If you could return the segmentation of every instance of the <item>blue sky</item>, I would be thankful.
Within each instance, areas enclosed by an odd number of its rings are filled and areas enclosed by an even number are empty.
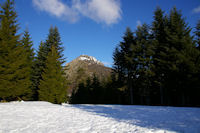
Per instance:
[[[200,19],[200,0],[15,0],[16,6],[16,10],[18,14],[18,18],[20,26],[20,33],[22,33],[24,29],[28,28],[34,43],[34,47],[37,51],[40,41],[44,41],[47,37],[50,26],[57,26],[59,30],[63,44],[65,48],[64,54],[67,59],[67,62],[69,62],[77,57],[82,54],[86,54],[95,57],[110,67],[113,61],[112,56],[113,51],[116,46],[122,39],[123,34],[127,26],[131,27],[132,30],[135,30],[138,24],[146,22],[147,24],[151,24],[153,17],[153,13],[156,7],[159,6],[168,13],[171,8],[175,6],[181,11],[186,20],[192,28],[195,27],[197,20]]]

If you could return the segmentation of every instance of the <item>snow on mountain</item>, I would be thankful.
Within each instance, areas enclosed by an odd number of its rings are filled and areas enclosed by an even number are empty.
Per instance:
[[[89,78],[93,78],[94,74],[98,77],[100,81],[102,81],[106,79],[111,75],[112,69],[108,67],[104,66],[104,64],[99,61],[94,57],[86,55],[82,55],[78,57],[70,62],[66,64],[66,75],[67,79],[70,83],[68,90],[68,94],[70,95],[74,89],[76,89],[78,84],[81,82],[85,81]]]
[[[46,102],[13,102],[9,103],[0,103],[0,133],[66,133],[121,133],[200,133],[200,108],[171,107],[142,106],[109,105],[68,105],[70,104],[57,105]]]
[[[78,57],[78,60],[85,61],[90,61],[97,64],[102,65],[104,64],[99,61],[94,57],[86,55],[82,55]]]

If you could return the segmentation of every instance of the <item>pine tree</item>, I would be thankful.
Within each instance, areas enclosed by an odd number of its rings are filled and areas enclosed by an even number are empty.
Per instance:
[[[34,54],[35,56],[34,51],[33,47],[32,49],[33,43],[32,41],[28,30],[25,30],[24,35],[22,39],[22,44],[25,50],[28,55],[27,57],[29,61],[30,66],[32,66],[32,63],[34,59]]]
[[[19,28],[17,22],[17,15],[14,8],[14,1],[12,0],[7,0],[1,7],[0,16],[1,20],[0,35],[1,40],[0,41],[0,94],[0,98],[8,101],[12,100],[21,99],[25,96],[30,92],[30,88],[29,88],[31,83],[30,78],[30,70],[26,63],[27,59],[24,53],[25,53],[24,47],[22,45],[20,41],[20,36],[16,34]]]
[[[154,39],[153,43],[155,48],[155,53],[153,57],[154,68],[155,76],[155,81],[159,84],[160,88],[161,104],[170,105],[176,105],[185,104],[184,100],[186,96],[185,95],[188,90],[185,88],[189,88],[189,82],[190,84],[189,78],[195,70],[195,66],[192,58],[195,57],[191,54],[194,53],[194,45],[192,41],[190,34],[191,29],[187,25],[182,17],[181,13],[175,8],[172,9],[168,17],[164,15],[162,10],[158,8],[155,13],[153,25],[152,30]]]
[[[33,65],[33,78],[32,76],[33,84],[32,88],[33,94],[33,100],[38,100],[38,92],[39,88],[38,87],[40,83],[40,81],[42,78],[42,74],[44,71],[46,59],[45,46],[46,45],[42,42],[41,41],[39,48],[39,50],[38,50],[36,58]]]
[[[194,32],[195,34],[195,42],[196,48],[198,51],[198,55],[196,56],[195,63],[196,65],[200,65],[200,20],[198,20],[196,28],[196,31]]]
[[[123,66],[123,53],[122,53],[120,48],[118,47],[120,46],[116,47],[114,52],[113,55],[114,64],[113,67],[114,71],[114,75],[116,75],[118,84],[122,86],[118,86],[121,87],[125,84],[124,79],[125,81],[125,68]]]
[[[196,37],[196,41],[197,47],[200,51],[200,20],[198,20],[195,33]]]
[[[25,62],[27,67],[29,68],[30,76],[29,74],[30,78],[31,82],[32,82],[30,88],[33,89],[33,71],[34,55],[34,49],[32,48],[33,44],[33,41],[32,43],[30,35],[28,31],[29,30],[25,30],[24,35],[22,39],[22,44],[24,51],[25,56],[26,58],[26,62]],[[30,94],[29,94],[25,97],[30,100],[33,100],[33,90],[31,90]]]
[[[136,45],[135,39],[134,38],[133,33],[130,28],[127,28],[122,42],[120,42],[120,44],[113,55],[114,63],[114,68],[117,68],[116,71],[120,72],[120,76],[126,77],[126,83],[128,91],[129,91],[130,101],[130,102],[128,103],[133,104],[133,81],[136,77],[136,70],[135,72],[137,65],[137,59],[135,58],[136,56],[136,51],[137,49],[135,45]]]
[[[152,62],[153,52],[154,54],[153,49],[151,41],[151,37],[149,33],[149,28],[147,24],[143,24],[143,25],[137,27],[137,30],[135,31],[136,35],[136,40],[138,52],[137,50],[137,57],[138,65],[136,70],[138,71],[137,74],[138,75],[134,83],[135,84],[136,84],[137,91],[137,95],[139,95],[141,100],[140,99],[140,104],[150,104],[150,94],[151,90],[150,89],[152,85],[151,80],[154,75],[153,71],[152,70],[153,66]]]
[[[199,88],[200,84],[200,21],[199,19],[196,26],[195,37],[195,41],[196,47],[195,51],[191,52],[194,53],[196,53],[193,59],[195,59],[194,61],[196,69],[196,73],[194,74],[193,75],[193,82],[191,83],[192,85],[192,93],[190,93],[191,95],[191,99],[190,104],[194,106],[199,106],[200,104],[199,100],[195,100],[200,96],[200,86]]]
[[[170,49],[168,55],[169,58],[168,61],[171,65],[171,67],[169,67],[169,71],[168,75],[167,82],[171,82],[170,83],[168,87],[168,91],[170,100],[169,103],[174,104],[184,105],[189,102],[185,100],[190,98],[189,97],[188,93],[190,92],[191,82],[193,76],[191,76],[195,73],[196,69],[194,62],[195,54],[196,54],[195,49],[195,45],[193,42],[191,35],[190,36],[191,29],[186,23],[182,16],[181,12],[179,10],[178,12],[176,8],[173,8],[170,13],[169,18],[169,26],[168,38],[167,40],[169,44]],[[175,101],[177,103],[172,103]]]
[[[92,103],[99,104],[101,103],[102,95],[102,90],[104,89],[101,88],[99,78],[94,74],[92,78],[92,82],[90,90],[92,91],[92,95],[91,93],[92,97]]]
[[[158,6],[154,13],[154,20],[152,24],[152,32],[153,40],[152,42],[154,51],[153,58],[153,63],[154,67],[153,71],[155,74],[154,78],[153,76],[154,82],[154,87],[158,89],[155,90],[155,93],[160,95],[160,100],[156,100],[156,101],[160,101],[160,105],[161,103],[162,105],[166,103],[165,89],[164,85],[165,81],[165,79],[168,68],[171,64],[167,62],[167,58],[169,49],[169,46],[167,41],[167,37],[168,27],[167,28],[168,21],[167,17],[164,15],[164,11],[159,7]]]
[[[59,103],[59,104],[66,101],[66,92],[67,86],[66,81],[66,77],[64,77],[64,71],[62,65],[62,64],[59,59],[59,55],[57,50],[53,45],[47,57],[46,64],[46,66],[42,75],[42,79],[40,82],[39,89],[38,94],[39,92],[39,100],[52,102],[53,103]]]
[[[63,53],[64,49],[62,45],[61,38],[57,27],[53,27],[51,26],[49,30],[49,33],[47,39],[45,43],[46,50],[45,52],[47,56],[48,54],[48,52],[52,50],[50,50],[53,45],[58,51],[59,59],[61,62],[62,63],[66,62],[64,61],[66,60],[62,57],[64,56]]]
[[[47,38],[45,42],[41,42],[37,56],[34,64],[33,83],[34,100],[38,100],[38,91],[40,82],[42,79],[42,74],[44,71],[45,66],[46,68],[46,60],[49,52],[51,51],[51,47],[54,46],[58,53],[58,57],[59,61],[63,64],[65,61],[65,59],[63,57],[63,53],[62,53],[64,49],[62,46],[62,44],[59,32],[58,31],[57,27],[50,27],[49,33]]]

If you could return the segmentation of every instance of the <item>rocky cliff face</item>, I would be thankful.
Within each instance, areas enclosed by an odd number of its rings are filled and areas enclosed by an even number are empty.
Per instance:
[[[69,63],[66,64],[66,68],[67,68],[66,72],[68,79],[70,83],[70,87],[69,90],[71,93],[71,90],[75,89],[79,82],[84,81],[89,77],[91,77],[95,74],[100,80],[103,80],[110,76],[112,69],[108,67],[105,67],[104,64],[99,61],[94,57],[86,55],[81,55]]]

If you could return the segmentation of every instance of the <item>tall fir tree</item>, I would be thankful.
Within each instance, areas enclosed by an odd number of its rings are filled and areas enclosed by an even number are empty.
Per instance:
[[[125,68],[123,66],[123,60],[122,62],[123,57],[123,53],[122,53],[120,48],[118,47],[120,46],[116,47],[114,52],[113,55],[113,61],[114,59],[113,69],[114,71],[113,76],[114,74],[117,79],[118,84],[121,85],[118,87],[122,87],[125,83],[124,81],[125,79]]]
[[[150,94],[151,90],[150,89],[152,85],[152,80],[151,80],[154,75],[154,74],[153,70],[152,72],[153,64],[152,58],[154,53],[153,50],[153,46],[151,42],[151,36],[149,33],[150,30],[148,25],[147,24],[143,24],[143,25],[137,27],[137,30],[135,31],[136,35],[136,40],[138,52],[137,50],[137,58],[138,64],[136,70],[138,71],[137,73],[137,77],[134,83],[135,85],[136,83],[137,92],[137,96],[139,96],[140,102],[138,103],[143,104],[150,104]]]
[[[17,22],[17,16],[16,12],[14,8],[14,1],[12,0],[6,0],[6,1],[1,7],[0,16],[1,20],[0,35],[1,40],[0,41],[0,94],[0,98],[8,101],[12,100],[23,99],[30,91],[30,87],[31,83],[30,78],[30,69],[27,65],[26,63],[27,59],[25,55],[25,50],[23,46],[20,41],[20,37],[17,33],[19,28]]]
[[[67,85],[66,78],[64,75],[64,71],[62,65],[62,64],[59,59],[60,59],[59,53],[57,49],[53,46],[52,46],[51,50],[48,55],[47,58],[46,62],[46,66],[43,73],[42,74],[42,78],[40,82],[38,93],[39,93],[39,100],[52,102],[53,103],[57,103],[59,104],[66,101],[67,95]]]
[[[195,60],[195,64],[198,65],[200,65],[200,20],[198,20],[196,27],[196,29],[194,33],[195,33],[195,41],[196,49],[198,50],[198,54]]]
[[[195,35],[196,37],[196,45],[197,43],[196,47],[200,50],[200,20],[198,20],[196,27]]]
[[[25,61],[27,68],[28,66],[30,74],[31,86],[30,85],[31,90],[30,93],[26,95],[26,98],[29,100],[33,100],[33,69],[34,57],[35,59],[34,54],[35,56],[34,51],[33,47],[32,49],[33,43],[32,41],[29,33],[28,30],[25,30],[23,37],[21,43],[22,41],[23,50],[24,48],[24,52],[26,59],[26,63]]]
[[[33,83],[34,100],[38,100],[38,93],[40,81],[42,80],[42,73],[43,73],[46,66],[46,61],[48,54],[51,50],[51,47],[54,46],[56,50],[57,49],[59,61],[63,64],[65,61],[64,57],[63,59],[63,54],[64,48],[63,48],[59,32],[58,31],[57,27],[50,27],[48,36],[45,42],[41,42],[37,56],[34,64]]]
[[[195,36],[196,52],[192,52],[194,53],[197,53],[195,59],[194,57],[195,61],[194,61],[196,68],[197,72],[193,75],[194,82],[192,84],[194,89],[193,90],[191,95],[192,99],[191,101],[191,105],[196,105],[200,106],[200,102],[197,100],[196,100],[198,96],[199,98],[200,92],[200,86],[199,88],[200,84],[200,20],[198,20],[196,27]]]
[[[126,77],[125,80],[125,84],[127,85],[127,89],[130,99],[128,103],[133,104],[133,80],[135,79],[136,75],[136,71],[137,61],[135,57],[136,57],[136,51],[137,49],[135,45],[136,45],[135,39],[133,35],[133,33],[130,28],[127,28],[122,42],[120,42],[120,44],[116,49],[113,55],[114,63],[114,67],[116,71],[120,72],[120,74],[119,76]],[[119,78],[121,77],[117,77]]]
[[[191,78],[193,74],[196,70],[194,62],[195,46],[192,39],[191,34],[190,36],[191,29],[186,23],[184,18],[182,18],[182,15],[180,11],[179,11],[174,7],[171,11],[169,15],[168,28],[169,29],[167,35],[167,41],[169,45],[168,59],[167,60],[169,64],[170,62],[169,69],[169,70],[167,74],[166,84],[168,100],[168,104],[172,105],[177,104],[182,105],[186,105],[189,101],[189,97],[188,92],[192,91],[189,89],[191,86]],[[188,101],[185,100],[187,99]]]
[[[38,89],[39,89],[38,87],[40,83],[40,81],[42,78],[42,74],[44,70],[45,66],[46,57],[45,48],[45,44],[42,42],[41,41],[38,52],[37,51],[37,55],[34,61],[33,68],[33,75],[32,79],[33,81],[32,90],[33,94],[32,96],[33,100],[38,100]]]
[[[167,58],[169,49],[169,46],[167,42],[167,36],[168,28],[167,26],[168,22],[167,15],[166,17],[163,10],[159,7],[157,7],[154,13],[154,20],[152,23],[152,42],[154,51],[153,58],[153,64],[154,66],[153,71],[155,74],[154,78],[153,76],[154,83],[154,87],[156,88],[155,92],[159,97],[160,95],[160,100],[155,100],[160,102],[159,104],[163,105],[166,104],[166,98],[165,94],[166,90],[164,86],[166,75],[168,68],[171,64],[167,62]]]
[[[61,62],[62,63],[66,62],[65,61],[65,57],[64,59],[63,55],[64,57],[63,53],[64,49],[62,45],[61,38],[57,27],[55,27],[51,26],[49,30],[49,33],[47,39],[45,43],[46,50],[45,52],[47,56],[48,54],[48,52],[51,51],[51,47],[54,46],[58,51],[59,59]]]

